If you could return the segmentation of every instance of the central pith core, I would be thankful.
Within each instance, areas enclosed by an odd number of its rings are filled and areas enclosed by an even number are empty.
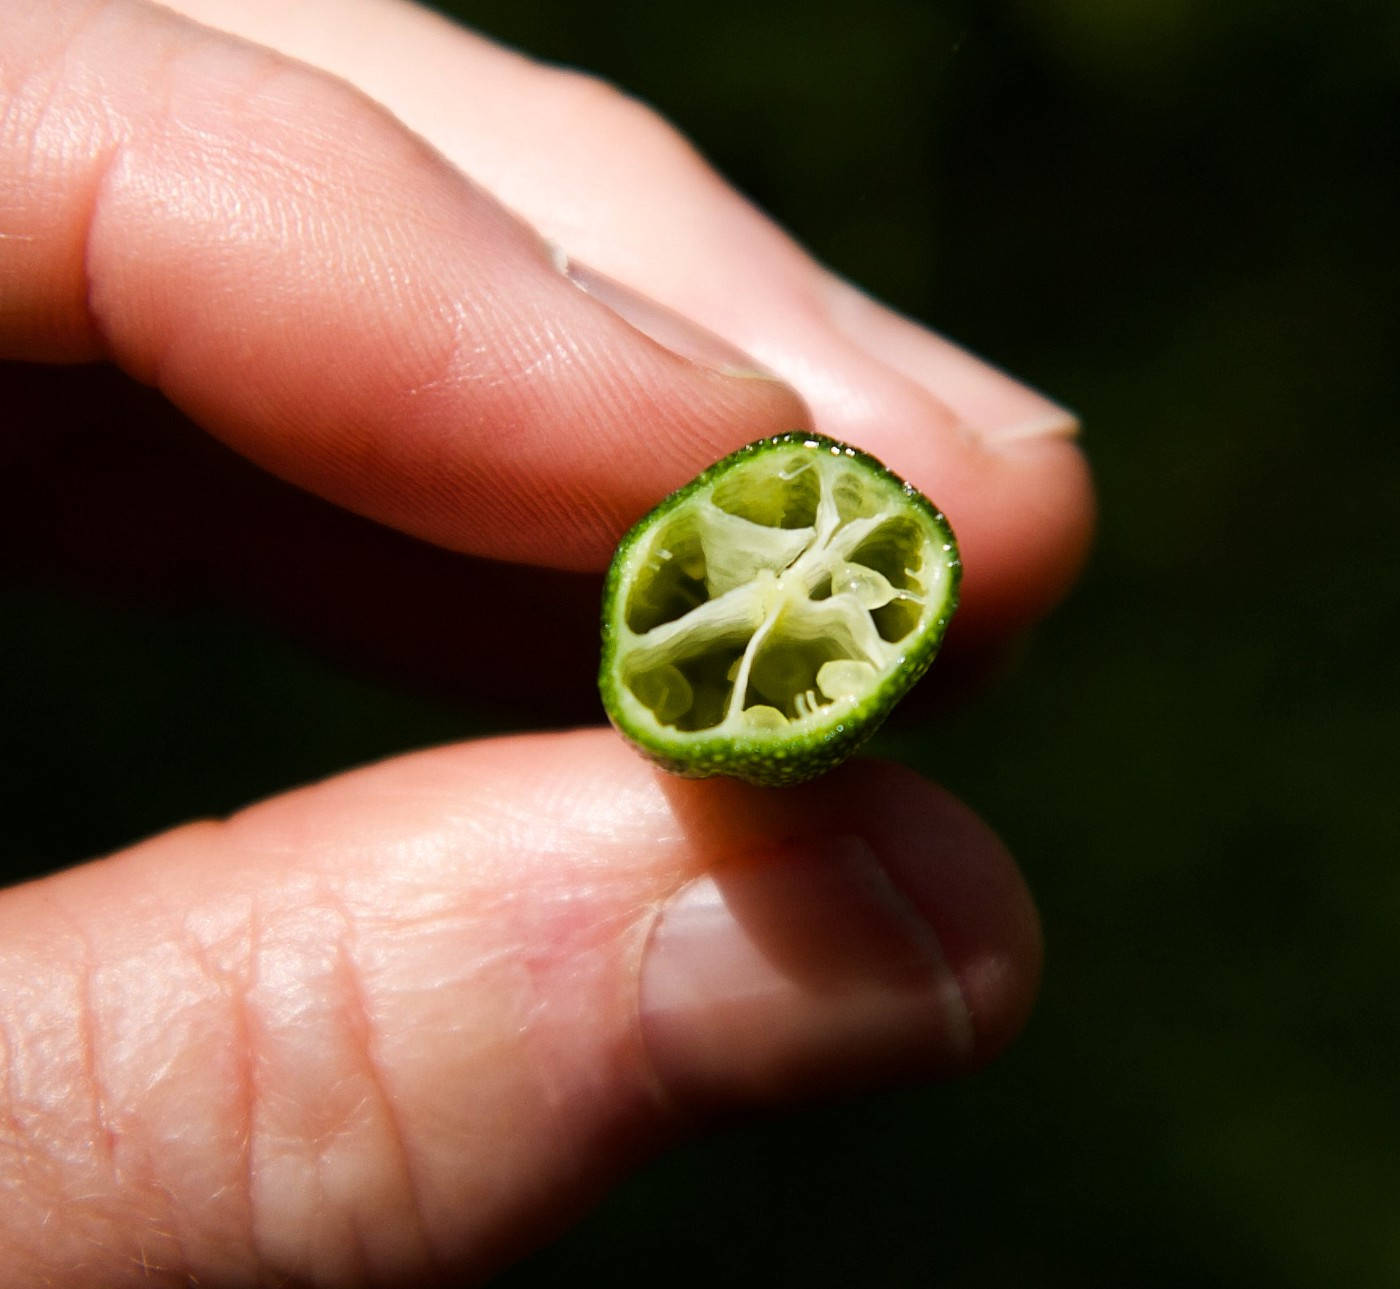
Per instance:
[[[940,602],[947,562],[933,557],[930,534],[911,517],[899,485],[870,471],[844,452],[795,448],[764,453],[719,477],[710,488],[685,499],[644,541],[626,610],[622,648],[622,680],[660,725],[675,731],[752,735],[831,718],[869,692],[902,658],[901,643],[921,627],[928,604]]]

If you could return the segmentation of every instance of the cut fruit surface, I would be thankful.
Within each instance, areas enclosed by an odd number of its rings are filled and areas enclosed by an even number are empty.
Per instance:
[[[600,690],[608,715],[627,738],[670,771],[693,776],[723,774],[762,784],[794,783],[829,770],[869,736],[931,663],[955,606],[961,568],[955,538],[944,516],[918,491],[857,449],[811,433],[794,433],[756,442],[725,458],[661,503],[623,538],[609,573],[604,593]]]

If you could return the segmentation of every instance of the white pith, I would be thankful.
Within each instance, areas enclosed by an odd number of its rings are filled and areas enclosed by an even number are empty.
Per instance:
[[[698,535],[705,591],[710,598],[687,612],[644,631],[633,631],[621,611],[615,624],[620,702],[629,720],[668,740],[784,738],[837,725],[901,667],[911,646],[946,609],[955,557],[945,535],[893,480],[847,450],[796,448],[737,464],[734,470],[758,472],[778,487],[814,470],[818,496],[812,523],[790,529],[762,524],[720,508],[713,499],[727,474],[683,501],[689,541]],[[738,653],[725,674],[730,686],[720,719],[695,729],[680,729],[674,722],[686,719],[689,683],[675,664],[687,665],[716,642]],[[864,543],[893,521],[914,522],[919,539],[897,587],[876,569],[852,560]],[[753,691],[754,668],[762,665],[775,675],[784,651],[810,668],[816,654],[831,654],[816,670],[812,684],[791,689],[783,712]],[[627,554],[627,585],[639,577],[654,577],[677,555],[666,546],[667,523],[661,522]],[[909,608],[907,629],[886,628],[887,640],[871,614],[897,602]],[[835,496],[842,486],[869,514],[843,516]],[[721,690],[709,681],[705,693],[711,710],[718,706]],[[811,598],[830,583],[827,598]]]

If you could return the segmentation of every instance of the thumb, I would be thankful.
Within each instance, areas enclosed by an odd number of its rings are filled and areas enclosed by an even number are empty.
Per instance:
[[[620,531],[655,500],[714,458],[750,439],[807,425],[803,404],[784,384],[741,370],[749,360],[687,321],[552,255],[541,238],[372,101],[327,74],[134,0],[99,6],[65,0],[19,7],[0,28],[0,211],[0,357],[63,361],[107,357],[159,388],[196,421],[266,468],[345,507],[457,551],[580,569],[603,567]]]
[[[12,1285],[114,1283],[143,1266],[192,1283],[383,1283],[435,1274],[482,1274],[549,1236],[627,1165],[716,1108],[773,1104],[827,1089],[961,1070],[986,1057],[1020,1026],[1039,965],[1035,919],[1013,866],[985,829],[948,798],[903,770],[857,763],[813,788],[776,793],[661,777],[606,732],[504,739],[402,758],[273,800],[222,823],[187,826],[104,862],[13,890],[0,899],[0,1026],[9,1073],[3,1082],[0,1233]]]

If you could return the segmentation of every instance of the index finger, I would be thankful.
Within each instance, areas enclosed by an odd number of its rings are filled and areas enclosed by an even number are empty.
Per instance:
[[[799,390],[818,430],[870,452],[933,497],[957,530],[965,568],[956,640],[1009,632],[1037,618],[1063,594],[1082,563],[1093,520],[1092,488],[1071,412],[926,328],[896,315],[834,276],[717,174],[687,140],[647,106],[593,77],[530,60],[407,0],[304,0],[292,7],[273,0],[169,0],[177,9],[305,59],[365,89],[569,253],[737,344]],[[713,460],[696,444],[685,479]],[[759,436],[738,425],[727,449]],[[877,151],[889,150],[891,140],[871,140]]]

